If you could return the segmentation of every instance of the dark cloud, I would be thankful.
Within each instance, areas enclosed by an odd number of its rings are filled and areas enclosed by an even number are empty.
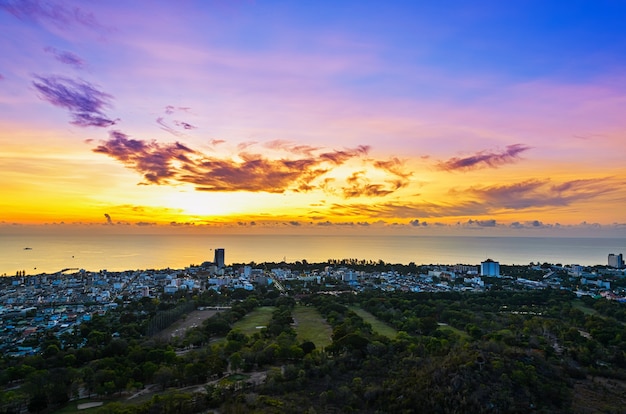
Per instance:
[[[212,157],[178,143],[161,144],[157,142],[132,139],[120,132],[114,130],[108,140],[104,141],[92,151],[110,156],[143,175],[146,184],[191,184],[201,191],[245,191],[279,193],[287,191],[305,192],[315,189],[323,189],[322,185],[314,182],[333,168],[365,153],[367,147],[360,147],[324,153],[310,157],[303,157],[292,159],[270,159],[261,155],[244,152],[237,153],[238,159]],[[393,192],[393,188],[383,188],[384,184],[365,182],[360,174],[350,177],[344,196],[349,197],[366,194],[373,195],[384,195]]]
[[[113,224],[111,217],[109,214],[105,213],[104,215],[107,221],[107,224]]]
[[[364,196],[366,197],[379,196],[385,196],[393,192],[395,189],[386,188],[386,186],[381,184],[372,184],[369,179],[364,177],[365,171],[357,171],[346,179],[348,185],[342,188],[344,198],[352,198]]]
[[[0,0],[0,7],[20,20],[38,22],[38,23],[49,22],[53,24],[59,29],[66,30],[71,27],[77,25],[96,30],[102,30],[103,26],[99,23],[93,14],[78,7],[69,7],[62,2],[57,1],[35,0]]]
[[[421,221],[418,219],[413,220],[409,221],[409,224],[414,227],[420,227],[418,226],[427,227],[428,225],[428,223],[423,221],[419,222]]]
[[[545,224],[538,220],[533,220],[531,221],[527,221],[521,222],[517,221],[510,224],[509,227],[516,229],[539,229],[552,228],[561,226],[557,223],[556,225],[549,224]]]
[[[519,154],[530,149],[530,147],[520,144],[514,144],[506,147],[505,151],[499,152],[495,152],[481,151],[471,156],[463,158],[454,157],[444,162],[439,162],[438,167],[439,169],[449,171],[462,170],[468,170],[484,168],[496,168],[502,165],[513,163],[519,159]]]
[[[479,220],[474,220],[470,219],[466,222],[468,226],[483,227],[496,227],[497,223],[495,219]]]
[[[175,162],[190,163],[189,156],[194,154],[194,151],[177,142],[172,144],[162,145],[154,141],[150,142],[139,140],[130,139],[124,134],[114,130],[111,134],[111,138],[93,150],[95,153],[102,153],[118,160],[127,166],[141,173],[144,177],[147,183],[160,184],[168,183],[171,179],[175,180],[178,172]]]
[[[75,80],[58,76],[42,77],[44,76],[36,76],[36,81],[32,81],[34,86],[40,94],[41,98],[56,106],[68,109],[73,117],[72,124],[84,127],[88,126],[107,127],[117,123],[104,114],[103,109],[108,106],[111,96],[97,89],[94,85],[82,80]]]
[[[54,56],[56,60],[62,63],[73,67],[77,69],[82,69],[85,64],[84,60],[75,54],[71,52],[65,51],[60,51],[52,47],[46,47],[44,50]]]

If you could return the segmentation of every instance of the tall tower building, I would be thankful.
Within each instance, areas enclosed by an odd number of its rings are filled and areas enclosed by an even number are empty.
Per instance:
[[[481,262],[481,276],[486,276],[499,277],[500,275],[500,266],[499,262],[494,261],[490,259],[485,260],[487,261]]]
[[[219,268],[223,268],[225,264],[225,249],[223,248],[216,248],[214,254],[214,264]]]
[[[621,253],[619,254],[614,254],[612,253],[608,255],[608,266],[613,268],[617,268],[620,269],[624,267],[623,255]]]

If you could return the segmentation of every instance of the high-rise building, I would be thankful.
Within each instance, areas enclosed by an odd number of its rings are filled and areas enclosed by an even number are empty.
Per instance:
[[[499,277],[500,275],[500,266],[499,262],[494,261],[490,259],[485,260],[487,261],[481,262],[481,276],[486,276]]]
[[[608,266],[611,267],[620,269],[624,267],[623,255],[621,253],[619,254],[614,254],[612,253],[608,255]]]
[[[219,268],[223,268],[225,264],[225,249],[223,248],[216,248],[214,252],[214,264]]]

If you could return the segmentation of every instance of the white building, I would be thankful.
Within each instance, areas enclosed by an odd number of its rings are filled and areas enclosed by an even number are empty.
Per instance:
[[[621,253],[619,254],[614,254],[612,253],[608,255],[608,266],[610,267],[617,268],[619,269],[624,267],[623,255]]]
[[[490,259],[485,260],[487,261],[481,262],[481,276],[486,276],[499,277],[500,275],[500,266],[499,262],[494,261]]]

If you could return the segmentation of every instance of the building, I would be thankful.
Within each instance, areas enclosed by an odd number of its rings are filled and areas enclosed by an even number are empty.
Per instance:
[[[494,261],[490,259],[485,260],[487,261],[481,262],[481,276],[486,276],[499,277],[500,275],[500,266],[499,262]]]
[[[620,252],[620,254],[614,254],[612,253],[608,255],[608,266],[614,268],[620,269],[624,267],[623,256]]]
[[[225,264],[225,249],[223,248],[216,248],[214,254],[214,264],[219,268],[223,268]]]

